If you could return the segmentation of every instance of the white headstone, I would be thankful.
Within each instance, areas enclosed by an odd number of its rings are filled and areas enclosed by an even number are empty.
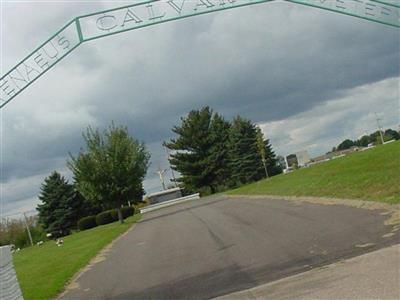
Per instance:
[[[12,261],[11,246],[2,246],[0,249],[0,299],[5,300],[10,300],[23,299]]]

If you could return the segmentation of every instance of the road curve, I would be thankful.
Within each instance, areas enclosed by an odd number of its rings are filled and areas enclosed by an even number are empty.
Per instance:
[[[178,205],[146,214],[141,222],[114,244],[104,260],[97,263],[84,273],[59,297],[62,299],[207,299],[250,288],[336,261],[388,246],[399,242],[399,231],[389,235],[393,227],[383,225],[388,216],[379,210],[369,210],[341,205],[326,205],[267,199],[225,198],[220,196],[202,199],[194,202]]]

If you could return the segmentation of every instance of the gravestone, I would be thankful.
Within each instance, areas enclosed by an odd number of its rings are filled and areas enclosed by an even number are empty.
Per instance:
[[[16,275],[12,261],[11,246],[2,246],[0,249],[0,299],[5,300],[16,300],[23,299],[22,295]]]

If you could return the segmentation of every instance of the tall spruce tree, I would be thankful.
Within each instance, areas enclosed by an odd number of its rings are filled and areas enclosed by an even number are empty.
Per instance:
[[[257,180],[263,177],[262,175],[264,171],[260,155],[257,146],[257,135],[256,126],[251,121],[238,116],[233,121],[230,129],[229,144],[229,165],[231,173],[231,185],[236,186]]]
[[[256,126],[256,141],[257,149],[261,159],[261,161],[263,165],[265,173],[265,177],[268,178],[269,176],[267,168],[267,157],[266,145],[263,134],[260,127]]]
[[[265,159],[267,167],[267,171],[269,176],[273,176],[282,173],[282,169],[279,165],[277,160],[276,155],[272,148],[272,146],[270,143],[269,139],[264,139],[265,153]]]
[[[239,116],[234,119],[232,123],[228,122],[220,115],[212,111],[209,107],[205,107],[200,110],[192,110],[186,118],[182,118],[181,125],[173,127],[172,131],[178,136],[165,145],[176,152],[171,155],[170,161],[172,168],[180,173],[181,177],[177,179],[189,192],[206,191],[213,193],[224,189],[229,186],[236,186],[264,178],[267,171],[270,176],[280,173],[276,166],[275,155],[268,140],[264,138],[259,128],[250,121]]]
[[[80,195],[75,192],[73,185],[69,184],[66,179],[57,172],[55,170],[50,176],[45,179],[41,187],[41,191],[39,197],[42,203],[37,206],[37,209],[39,213],[39,220],[46,232],[50,233],[55,237],[67,235],[70,229],[75,228],[78,220],[82,215],[82,208],[84,199]]]
[[[181,119],[181,125],[173,127],[172,131],[177,134],[177,138],[171,140],[165,145],[176,153],[171,154],[170,162],[173,169],[179,172],[182,176],[176,180],[183,184],[184,188],[190,192],[197,192],[206,188],[213,192],[214,188],[213,182],[214,178],[214,171],[210,164],[211,158],[211,150],[213,143],[211,136],[212,110],[209,107],[205,107],[199,110],[192,110],[187,117]]]
[[[229,139],[230,123],[217,113],[215,113],[212,119],[210,131],[211,144],[210,153],[209,166],[210,172],[213,179],[212,183],[213,191],[219,191],[224,189],[229,185],[230,172],[228,163],[229,161]]]

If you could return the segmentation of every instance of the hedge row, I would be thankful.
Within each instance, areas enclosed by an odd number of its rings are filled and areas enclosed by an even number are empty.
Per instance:
[[[88,217],[81,218],[78,222],[78,229],[81,230],[86,230],[97,226],[96,221],[96,217],[94,216],[86,216]]]
[[[100,213],[95,216],[88,216],[83,218],[78,221],[78,229],[81,230],[86,230],[97,226],[102,225],[108,224],[119,220],[117,211],[118,210],[114,209],[112,210],[108,210]],[[130,216],[132,216],[135,212],[135,211],[134,207],[122,207],[121,210],[122,215],[123,219],[125,219]]]

